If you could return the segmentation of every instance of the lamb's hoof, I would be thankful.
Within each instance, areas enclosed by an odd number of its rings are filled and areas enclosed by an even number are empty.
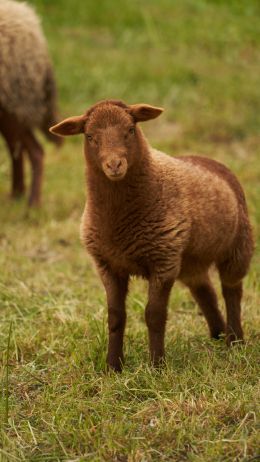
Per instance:
[[[159,370],[160,370],[165,367],[165,357],[163,357],[165,356],[154,359],[151,360],[151,366],[156,369]]]
[[[223,340],[223,339],[225,335],[224,331],[218,331],[220,332],[216,332],[212,333],[210,337],[212,338],[210,339],[217,340]]]
[[[223,339],[225,335],[226,330],[226,326],[224,322],[224,321],[219,320],[218,325],[211,326],[210,331],[210,336],[212,339],[219,340]]]
[[[244,343],[243,334],[237,335],[232,332],[233,333],[226,333],[226,345],[229,347],[238,345],[240,346],[244,344]]]
[[[112,371],[117,373],[121,373],[123,368],[123,362],[121,360],[117,360],[111,361],[107,360],[107,367],[108,371]]]

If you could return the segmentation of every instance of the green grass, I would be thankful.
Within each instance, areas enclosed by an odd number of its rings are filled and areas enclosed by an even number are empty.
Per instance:
[[[125,341],[126,365],[122,375],[105,374],[106,333],[106,306],[104,292],[90,260],[79,242],[79,223],[85,200],[84,165],[80,138],[68,140],[60,152],[46,142],[46,167],[42,210],[27,213],[25,201],[12,204],[7,196],[10,183],[9,161],[2,142],[0,146],[0,327],[0,461],[83,461],[148,462],[153,461],[246,462],[260,454],[259,411],[259,385],[260,269],[259,246],[260,214],[260,150],[259,145],[260,104],[259,91],[260,59],[259,1],[190,0],[132,1],[36,0],[32,2],[42,17],[59,84],[61,116],[79,114],[91,104],[102,98],[121,98],[129,102],[144,102],[164,106],[166,110],[161,118],[143,127],[154,145],[172,154],[201,153],[224,162],[237,174],[245,189],[257,243],[256,251],[249,275],[246,279],[243,303],[243,322],[246,339],[245,346],[228,350],[223,343],[209,341],[205,322],[184,288],[177,284],[171,295],[166,342],[167,364],[162,372],[149,368],[146,327],[143,321],[147,287],[145,281],[133,280],[128,300],[128,322]]]

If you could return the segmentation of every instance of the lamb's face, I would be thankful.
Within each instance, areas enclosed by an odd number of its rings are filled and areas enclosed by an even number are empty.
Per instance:
[[[85,152],[88,163],[92,164],[105,174],[112,181],[118,181],[123,179],[126,175],[129,168],[137,161],[140,154],[139,144],[141,139],[141,130],[136,126],[137,122],[149,120],[157,117],[162,113],[163,109],[144,104],[127,105],[120,101],[109,100],[107,101],[102,101],[93,106],[84,115],[71,117],[50,128],[50,131],[60,136],[68,136],[83,133],[85,137]]]
[[[125,109],[115,105],[107,104],[96,107],[90,114],[87,120],[84,128],[85,140],[85,152],[89,162],[95,163],[111,181],[119,181],[123,179],[127,173],[128,168],[134,163],[137,149],[137,128],[134,119]]]

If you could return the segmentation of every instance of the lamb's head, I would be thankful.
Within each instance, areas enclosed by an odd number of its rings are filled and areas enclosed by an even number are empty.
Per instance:
[[[103,172],[111,181],[117,181],[124,178],[128,169],[135,161],[140,153],[138,148],[141,134],[140,129],[136,126],[137,122],[144,121],[158,117],[162,113],[163,109],[144,104],[127,105],[121,101],[111,100],[99,102],[86,111],[84,115],[69,118],[56,125],[50,129],[51,132],[60,136],[65,136],[74,135],[82,133],[85,137],[85,153],[87,161]]]

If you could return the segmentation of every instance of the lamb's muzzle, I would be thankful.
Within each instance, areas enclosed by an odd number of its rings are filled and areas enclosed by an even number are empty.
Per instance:
[[[122,180],[125,176],[127,172],[128,165],[126,157],[126,154],[122,153],[123,154],[118,154],[114,155],[112,154],[104,155],[104,160],[102,163],[102,167],[103,171],[108,178],[113,181],[117,181]]]

